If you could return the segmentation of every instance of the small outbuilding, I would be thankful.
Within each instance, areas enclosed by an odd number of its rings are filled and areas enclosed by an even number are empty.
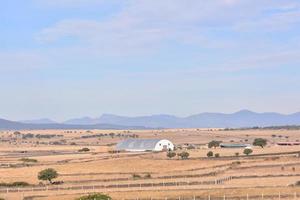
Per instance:
[[[220,146],[222,148],[251,148],[251,145],[249,144],[229,144],[221,143]]]
[[[164,139],[129,139],[119,142],[116,146],[116,150],[119,151],[129,151],[133,152],[142,151],[163,151],[174,150],[174,145],[171,141]]]

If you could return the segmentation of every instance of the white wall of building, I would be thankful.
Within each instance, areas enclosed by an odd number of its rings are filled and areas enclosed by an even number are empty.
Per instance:
[[[171,141],[167,140],[160,140],[156,145],[154,151],[170,150],[174,150],[174,145]]]

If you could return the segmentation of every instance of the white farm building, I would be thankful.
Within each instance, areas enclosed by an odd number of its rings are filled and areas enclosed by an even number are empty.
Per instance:
[[[174,145],[171,141],[164,139],[128,139],[118,143],[116,146],[116,150],[121,151],[130,151],[134,152],[139,151],[159,151],[174,150]]]

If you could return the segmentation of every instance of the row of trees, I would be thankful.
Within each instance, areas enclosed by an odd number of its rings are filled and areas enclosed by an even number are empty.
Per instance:
[[[185,151],[181,152],[182,153],[177,153],[173,151],[168,151],[167,153],[167,157],[171,159],[172,158],[176,156],[176,155],[182,159],[188,159],[189,155],[189,153]]]
[[[207,157],[211,157],[215,156],[216,158],[221,156],[220,155],[219,153],[215,153],[214,155],[213,151],[210,151],[207,153]],[[249,155],[253,153],[253,150],[249,148],[245,148],[247,149],[244,149],[243,153],[248,156]],[[239,153],[237,152],[236,151],[235,156],[239,156]]]
[[[253,146],[258,146],[262,148],[264,148],[267,144],[267,140],[262,138],[255,138],[253,142]],[[223,141],[219,141],[213,140],[212,141],[208,143],[208,147],[210,148],[214,148],[219,147],[222,142]]]

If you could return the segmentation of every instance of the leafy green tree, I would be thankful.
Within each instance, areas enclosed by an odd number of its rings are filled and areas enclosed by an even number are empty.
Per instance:
[[[260,146],[262,148],[267,145],[267,140],[262,138],[256,138],[253,143],[254,146]]]
[[[176,156],[176,153],[172,151],[168,151],[167,153],[167,157],[171,159],[172,158]]]
[[[52,185],[52,179],[54,179],[58,177],[58,174],[56,170],[51,168],[50,168],[43,170],[38,173],[38,179],[41,180],[46,180],[50,182]]]
[[[207,157],[212,157],[214,155],[212,151],[210,151],[207,153]]]
[[[243,153],[248,156],[249,155],[253,152],[253,150],[248,148],[244,149]]]
[[[208,143],[208,145],[209,148],[214,148],[219,147],[221,142],[220,141],[216,141],[214,140]]]
[[[217,152],[215,155],[216,158],[219,158],[220,156],[219,152],[218,154]]]

